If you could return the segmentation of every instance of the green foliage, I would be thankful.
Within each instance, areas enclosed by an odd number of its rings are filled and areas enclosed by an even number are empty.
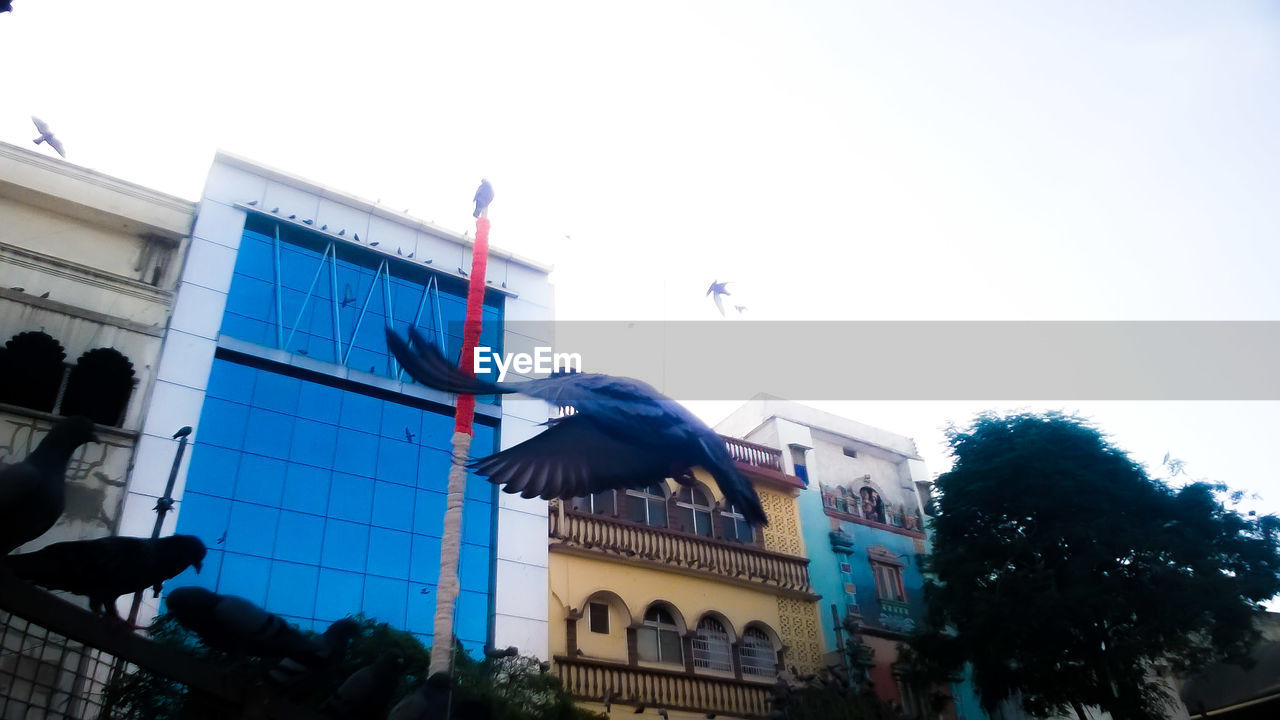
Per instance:
[[[990,710],[1006,698],[1019,697],[1025,710],[1036,715],[1064,714],[1076,704],[1100,706],[1118,720],[1160,718],[1167,691],[1147,672],[1156,660],[1186,671],[1218,658],[1242,658],[1256,638],[1252,620],[1264,601],[1280,593],[1280,522],[1274,517],[1245,517],[1223,505],[1219,498],[1226,488],[1197,483],[1176,490],[1155,479],[1082,419],[1058,414],[981,415],[969,429],[948,431],[954,467],[937,479],[939,515],[933,520],[934,540],[927,567],[936,577],[926,588],[930,629],[913,642],[928,672],[937,680],[970,662],[982,703]]]
[[[828,672],[818,679],[802,686],[785,690],[775,686],[774,699],[774,712],[768,717],[781,717],[787,720],[895,720],[898,716],[868,688],[859,690],[837,680]]]
[[[520,657],[478,661],[456,647],[452,717],[482,720],[588,720],[602,716],[575,708],[556,676],[545,672],[536,658]],[[140,670],[113,678],[104,692],[115,720],[208,720],[238,716],[235,708],[228,708],[203,695],[188,692],[184,686],[156,673]],[[429,664],[429,650],[412,635],[373,620],[357,617],[362,631],[353,640],[341,667],[305,687],[301,695],[292,700],[299,705],[317,710],[349,674],[374,662],[384,652],[392,652],[402,658],[404,675],[392,699],[397,700],[417,687],[425,678]],[[184,650],[249,686],[265,686],[274,661],[237,658],[207,648],[169,616],[160,616],[151,628],[152,640]]]

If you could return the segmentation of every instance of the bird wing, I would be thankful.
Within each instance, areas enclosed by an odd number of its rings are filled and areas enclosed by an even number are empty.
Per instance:
[[[144,589],[153,583],[154,569],[154,550],[146,540],[128,537],[110,537],[99,539],[56,543],[33,553],[14,556],[12,566],[16,575],[41,586],[89,596],[113,599],[126,593]]]
[[[721,293],[717,292],[713,297],[716,306],[722,316],[726,314],[723,306],[722,297]]]
[[[44,135],[49,133],[49,128],[47,124],[36,116],[32,116],[32,120],[35,125],[38,132]]]
[[[46,141],[60,156],[64,158],[66,157],[63,145],[54,135],[46,135]]]
[[[501,485],[504,492],[545,499],[578,497],[608,489],[646,486],[665,478],[671,471],[668,460],[650,448],[627,443],[616,438],[586,414],[574,414],[551,421],[547,430],[511,448],[471,463],[476,473],[493,483]]]

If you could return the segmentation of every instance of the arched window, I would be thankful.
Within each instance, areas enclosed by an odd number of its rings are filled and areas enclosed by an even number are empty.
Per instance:
[[[722,532],[724,539],[735,542],[754,543],[754,532],[751,526],[746,522],[742,513],[735,505],[730,504],[720,514],[722,525]]]
[[[768,635],[763,631],[757,628],[748,628],[744,631],[740,647],[740,660],[743,674],[756,677],[769,678],[775,677],[777,672],[777,654]]]
[[[7,403],[34,410],[53,412],[64,371],[65,351],[56,340],[44,332],[32,331],[16,335],[9,340],[0,354],[0,374],[6,381],[0,385],[0,402]]]
[[[723,672],[732,672],[730,637],[722,624],[713,617],[704,617],[697,625],[696,636],[692,641],[693,665],[697,668]]]
[[[71,370],[61,407],[61,413],[66,416],[83,415],[102,425],[115,426],[121,423],[133,387],[134,371],[132,363],[121,353],[111,348],[98,348],[84,353]]]
[[[683,658],[679,630],[672,616],[666,609],[656,605],[647,610],[641,627],[637,629],[636,635],[639,659],[648,662],[683,664]]]
[[[864,518],[876,521],[882,523],[886,522],[885,510],[883,502],[878,493],[870,487],[863,487],[859,492],[863,514]]]
[[[625,491],[625,519],[655,527],[664,528],[668,527],[666,503],[666,496],[661,483],[656,483],[643,489],[629,489]]]
[[[696,487],[682,487],[677,495],[678,520],[684,531],[707,537],[713,536],[711,520],[712,503],[703,489]]]

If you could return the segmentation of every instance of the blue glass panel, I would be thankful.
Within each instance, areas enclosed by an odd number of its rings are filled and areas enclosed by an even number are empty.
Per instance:
[[[441,536],[446,497],[445,493],[426,490],[418,490],[416,496],[414,519],[414,532],[439,537]]]
[[[410,576],[411,581],[434,585],[438,583],[441,546],[439,538],[420,535],[414,535],[412,541]]]
[[[316,589],[315,616],[317,620],[333,621],[359,612],[362,605],[363,587],[363,576],[358,574],[323,568],[319,572],[319,579]]]
[[[271,564],[271,577],[269,582],[266,607],[270,611],[279,614],[310,618],[312,616],[317,592],[318,570],[315,566],[276,561]]]
[[[240,457],[240,453],[212,445],[200,444],[194,445],[186,480],[185,492],[198,492],[223,497],[230,497],[234,488]]]
[[[338,433],[338,438],[333,466],[334,470],[346,473],[372,477],[376,473],[379,436],[342,428]]]
[[[315,564],[320,563],[324,531],[324,518],[318,516],[287,511],[282,511],[279,518],[274,557],[295,562]]]
[[[386,375],[388,371],[388,356],[358,347],[351,350],[346,365],[354,370],[382,375]],[[376,429],[377,425],[371,425],[369,429]]]
[[[265,280],[271,281],[274,277],[274,237],[270,238],[254,233],[245,233],[242,237],[237,259],[235,271]]]
[[[207,496],[196,492],[186,492],[178,506],[178,519],[176,529],[177,533],[196,535],[210,548],[215,548],[226,530],[231,504],[229,500]]]
[[[336,472],[332,474],[328,516],[366,524],[370,521],[373,497],[373,479]]]
[[[468,502],[472,502],[491,503],[495,501],[494,494],[495,486],[484,478],[479,476],[473,470],[468,470],[467,475],[467,482],[464,496]],[[474,453],[473,456],[482,456]]]
[[[415,491],[408,487],[379,481],[375,483],[372,516],[373,525],[400,530],[411,530],[414,509]]]
[[[174,588],[188,586],[196,586],[215,591],[218,580],[223,552],[219,550],[210,549],[203,560],[201,570],[197,573],[194,567],[189,567],[177,576],[164,582],[163,589],[166,594]]]
[[[434,628],[435,586],[409,582],[406,616],[406,626],[409,631],[415,633],[426,633],[428,637]],[[425,642],[429,645],[429,639]]]
[[[370,529],[369,547],[366,570],[368,573],[397,578],[408,578],[410,559],[410,544],[411,536],[407,533],[374,527]]]
[[[286,338],[299,322],[300,313],[303,321],[306,320],[304,304],[306,300],[305,294],[299,290],[284,289],[282,293],[282,308],[284,323],[284,334]]]
[[[286,462],[251,454],[244,454],[240,463],[240,468],[235,488],[235,499],[273,506],[279,506],[287,467]]]
[[[487,593],[470,592],[465,590],[460,593],[458,600],[458,617],[455,629],[455,635],[470,649],[477,645],[483,645],[487,639],[488,621],[488,598]]]
[[[393,402],[384,402],[381,431],[383,437],[415,443],[420,432],[422,410]],[[406,430],[414,436],[412,441],[406,437]]]
[[[312,420],[337,424],[339,417],[343,392],[336,388],[311,382],[304,382],[301,388],[299,397],[298,416]]]
[[[246,317],[274,321],[274,303],[275,291],[274,282],[271,278],[261,279],[238,273],[233,276],[232,284],[229,290],[226,308],[226,312]]]
[[[405,442],[382,438],[379,444],[377,476],[380,480],[411,486],[415,486],[418,470],[418,462],[419,452],[416,445]]]
[[[472,453],[481,456],[487,455],[497,451],[497,446],[495,442],[496,436],[496,428],[478,423],[473,426],[473,430]]]
[[[422,415],[422,424],[421,435],[417,440],[422,446],[445,450],[446,452],[450,451],[455,419],[451,416],[428,411],[424,411]]]
[[[460,558],[460,585],[463,590],[470,590],[480,592],[486,592],[489,586],[489,548],[470,544],[464,544],[461,549]]]
[[[463,511],[463,538],[464,542],[487,547],[490,543],[492,510],[493,506],[487,503],[471,502],[464,502]],[[486,484],[483,480],[475,480],[475,485]]]
[[[254,391],[252,404],[256,407],[288,414],[295,414],[298,408],[298,402],[302,381],[296,378],[268,371],[260,371],[258,376]]]
[[[248,418],[243,445],[245,451],[283,459],[288,457],[290,444],[293,433],[294,420],[292,416],[251,407]]]
[[[326,521],[325,536],[321,564],[328,567],[356,572],[364,571],[369,531],[369,526],[331,519]]]
[[[232,505],[229,524],[227,528],[225,546],[228,551],[257,555],[270,556],[274,548],[277,518],[279,513],[277,509],[236,501]]]
[[[248,406],[212,398],[206,398],[201,415],[197,440],[199,442],[239,450],[243,440],[249,412]]]
[[[365,580],[364,597],[362,612],[368,616],[387,623],[396,628],[404,627],[406,599],[409,585],[403,580],[395,580],[368,575]]]
[[[286,509],[317,514],[324,514],[327,508],[329,489],[330,473],[327,469],[296,465],[290,465],[286,473],[282,505]]]
[[[319,302],[313,301],[313,307],[310,313],[309,332],[332,345],[333,333],[333,320],[332,305],[327,299]]]
[[[339,423],[342,427],[362,430],[368,432],[377,432],[381,424],[382,401],[370,396],[350,391],[343,391],[342,408]]]
[[[270,347],[277,347],[277,342],[274,324],[262,321],[233,313],[228,313],[224,315],[221,331],[223,334],[249,342]]]
[[[417,482],[419,487],[443,492],[447,489],[448,481],[448,475],[452,462],[452,457],[450,453],[445,451],[425,447],[420,450],[417,472]]]
[[[265,558],[255,557],[228,552],[224,556],[217,589],[218,593],[240,596],[262,606],[265,602],[267,587],[270,575],[271,561]]]
[[[290,460],[294,462],[326,467],[332,464],[337,442],[337,428],[330,424],[299,418],[295,422],[293,439],[290,448]]]
[[[385,351],[386,344],[384,331],[385,321],[380,312],[375,314],[371,308],[370,313],[366,315],[365,320],[360,326],[355,339],[355,346],[366,350],[377,351]]]
[[[281,282],[285,287],[305,293],[309,288],[321,264],[321,255],[307,252],[301,252],[294,246],[282,243],[281,262]],[[315,281],[318,288],[324,280],[328,280],[328,273],[321,270],[320,279]]]
[[[257,374],[253,368],[224,360],[220,359],[215,359],[212,366],[206,391],[207,396],[240,403],[248,404],[251,398]]]

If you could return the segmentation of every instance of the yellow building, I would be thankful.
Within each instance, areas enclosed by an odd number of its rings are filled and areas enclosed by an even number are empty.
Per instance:
[[[784,472],[781,451],[731,438],[725,438],[739,468],[757,490],[770,522],[765,528],[750,529],[704,470],[694,469],[696,484],[690,488],[669,480],[642,490],[610,491],[553,504],[550,509],[549,642],[559,676],[584,707],[601,712],[609,695],[614,716],[634,717],[640,707],[650,716],[665,708],[670,718],[746,718],[767,714],[770,689],[783,669],[809,673],[819,668],[822,654],[817,599],[811,587],[796,501],[804,482]]]

